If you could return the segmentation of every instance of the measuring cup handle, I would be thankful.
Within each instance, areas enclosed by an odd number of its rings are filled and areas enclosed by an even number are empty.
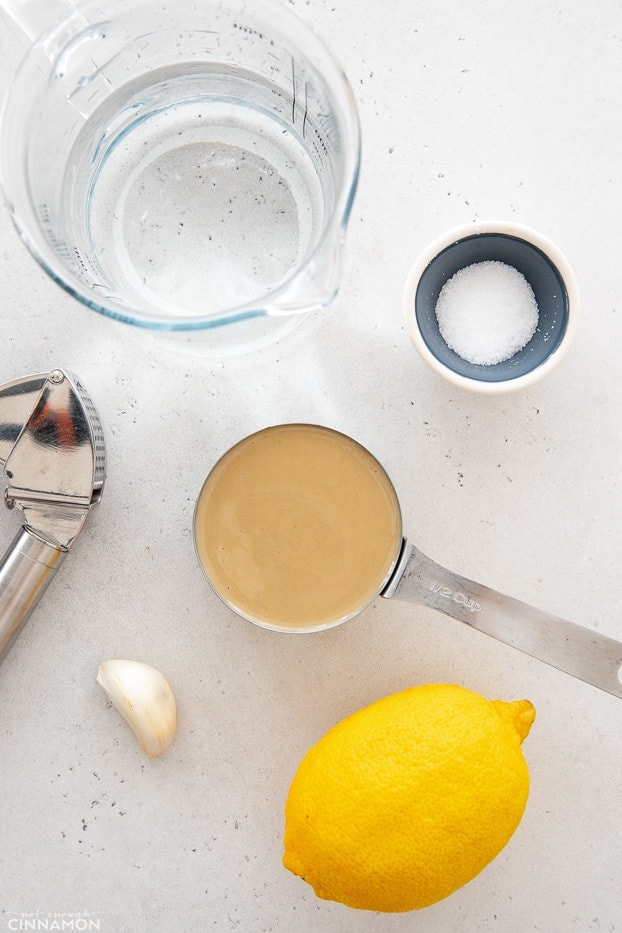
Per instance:
[[[608,637],[535,608],[525,603],[465,578],[442,567],[405,540],[399,565],[382,595],[415,602],[438,610],[539,660],[617,697],[622,698],[622,643]]]
[[[59,21],[70,13],[75,7],[75,0],[0,0],[0,16],[12,29],[16,35],[30,44],[46,31],[54,22]]]

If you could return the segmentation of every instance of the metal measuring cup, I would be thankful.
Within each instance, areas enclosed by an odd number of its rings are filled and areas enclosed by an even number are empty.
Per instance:
[[[622,698],[622,643],[541,610],[468,579],[439,565],[402,536],[401,512],[396,492],[384,469],[368,450],[346,436],[319,425],[275,425],[240,441],[223,456],[210,471],[198,498],[193,525],[195,545],[201,566],[214,592],[234,611],[251,622],[275,631],[312,632],[332,628],[359,614],[376,596],[401,599],[431,607],[600,689]],[[260,474],[256,485],[250,480],[263,443],[280,444],[280,462],[271,463],[268,483],[274,516],[285,510],[296,497],[304,499],[309,472],[317,472],[317,462],[295,460],[288,442],[305,432],[315,434],[320,444],[325,438],[339,443],[340,469],[365,457],[366,468],[375,473],[386,501],[386,526],[387,548],[381,548],[367,579],[361,582],[358,602],[355,596],[347,610],[340,606],[331,618],[324,607],[316,622],[309,618],[301,628],[293,617],[289,626],[259,607],[257,600],[240,598],[234,585],[228,585],[226,573],[241,579],[252,574],[258,581],[258,592],[270,576],[272,561],[288,561],[287,573],[281,580],[284,602],[296,600],[296,587],[307,586],[305,561],[295,559],[302,524],[324,523],[324,513],[341,498],[356,492],[355,485],[343,483],[343,470],[329,497],[314,502],[314,509],[283,523],[271,523],[269,529],[252,520],[252,512],[238,508],[245,497],[261,495],[263,478]],[[352,536],[371,538],[375,529],[365,524],[366,501],[361,501],[352,527],[339,528],[334,542],[329,528],[321,527],[321,546],[341,554]],[[323,577],[313,582],[319,593],[328,583],[335,561],[323,568]],[[261,538],[267,535],[274,539],[268,552],[261,546]],[[226,514],[226,533],[221,532],[220,513]],[[237,549],[235,562],[232,558],[231,540]],[[235,474],[233,486],[224,487]],[[326,457],[326,473],[330,465]]]

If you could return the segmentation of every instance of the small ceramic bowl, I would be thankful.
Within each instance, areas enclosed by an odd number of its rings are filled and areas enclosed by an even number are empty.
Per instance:
[[[566,259],[552,243],[535,231],[516,224],[501,222],[482,222],[462,226],[446,233],[431,244],[418,258],[406,282],[404,292],[404,311],[407,330],[415,347],[425,362],[448,381],[464,389],[487,394],[507,393],[532,385],[551,371],[567,351],[576,333],[579,314],[579,296],[575,277]],[[490,365],[482,365],[468,362],[451,349],[441,335],[435,309],[441,289],[460,269],[485,261],[497,261],[513,267],[525,278],[533,290],[538,308],[538,324],[530,341],[509,359]]]

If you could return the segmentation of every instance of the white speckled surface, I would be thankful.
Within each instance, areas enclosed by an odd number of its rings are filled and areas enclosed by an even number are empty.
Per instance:
[[[0,672],[0,930],[13,930],[28,917],[91,917],[105,933],[226,930],[296,933],[410,933],[618,931],[622,929],[622,704],[617,700],[428,610],[380,600],[356,620],[321,635],[284,637],[238,621],[210,592],[195,561],[190,529],[194,501],[210,465],[235,440],[271,422],[318,421],[351,434],[375,453],[391,473],[402,504],[406,531],[421,548],[448,568],[622,640],[619,576],[622,536],[620,496],[622,381],[621,371],[622,20],[618,1],[541,3],[534,0],[374,4],[365,0],[298,0],[293,5],[326,36],[346,67],[359,104],[363,133],[363,170],[349,231],[345,277],[339,299],[304,341],[238,365],[187,359],[82,308],[51,283],[22,248],[5,211],[0,212],[2,381],[61,365],[77,371],[91,392],[106,431],[109,471],[104,500]],[[507,847],[479,877],[445,901],[420,913],[391,916],[362,913],[316,899],[311,889],[280,867],[283,807],[289,782],[304,751],[337,720],[374,699],[410,684],[455,681],[491,697],[532,699],[539,715],[524,748],[533,782],[525,818]],[[584,314],[574,347],[553,375],[520,395],[490,399],[459,393],[426,369],[411,348],[402,326],[401,289],[414,257],[435,237],[452,226],[485,217],[512,220],[538,229],[562,249],[577,274]],[[163,759],[147,761],[93,679],[101,659],[116,656],[136,657],[161,669],[174,685],[179,705],[179,734]],[[0,31],[0,82],[4,91],[19,55],[14,39]],[[0,536],[9,544],[18,516],[1,510]]]

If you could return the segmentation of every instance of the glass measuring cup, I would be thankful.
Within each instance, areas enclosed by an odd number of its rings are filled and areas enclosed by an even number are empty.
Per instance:
[[[166,331],[202,331],[227,328],[221,344],[245,347],[277,337],[296,315],[328,305],[339,285],[346,227],[358,179],[361,140],[356,109],[347,78],[318,35],[279,0],[23,0],[0,0],[0,13],[16,21],[34,43],[17,72],[4,105],[1,160],[2,181],[11,214],[24,243],[52,278],[87,306],[110,317],[142,327]]]
[[[194,541],[199,560],[212,589],[234,612],[262,627],[281,632],[316,632],[339,625],[361,612],[378,596],[402,599],[434,608],[538,659],[622,699],[622,643],[542,611],[465,578],[438,565],[403,537],[399,501],[388,475],[372,454],[351,438],[320,425],[275,425],[241,440],[218,461],[209,474],[198,497],[194,520]]]

